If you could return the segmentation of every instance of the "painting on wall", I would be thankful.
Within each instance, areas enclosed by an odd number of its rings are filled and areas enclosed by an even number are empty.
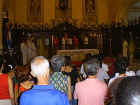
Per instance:
[[[31,22],[41,22],[41,16],[42,18],[41,11],[41,0],[28,0],[28,21]]]
[[[67,18],[71,18],[72,16],[72,0],[55,0],[55,6],[56,4],[55,13],[55,18],[58,18],[56,20],[61,20],[61,21],[66,19]],[[62,19],[60,19],[60,18],[61,18]]]
[[[95,2],[96,4],[95,0],[84,0],[85,4],[85,20],[88,24],[89,25],[93,25],[97,24],[97,18],[96,11],[96,7]]]
[[[68,0],[59,0],[59,8],[63,10],[67,9],[68,7]]]
[[[95,0],[86,0],[85,3],[86,16],[87,15],[94,15],[95,13]]]

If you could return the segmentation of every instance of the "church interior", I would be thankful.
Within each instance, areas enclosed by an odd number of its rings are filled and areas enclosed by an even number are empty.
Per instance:
[[[103,105],[126,105],[140,105],[140,86],[139,82],[140,78],[140,15],[140,0],[0,0],[0,82],[0,105]],[[117,79],[120,81],[112,85],[109,84]],[[58,96],[62,93],[65,96],[57,98],[53,96]],[[127,83],[131,85],[134,87],[127,88]],[[118,92],[119,87],[124,90]],[[37,94],[40,93],[44,95],[43,97]],[[32,95],[37,95],[37,98],[32,97]],[[128,101],[129,104],[124,104],[125,102],[123,101]],[[125,83],[125,77],[129,80]],[[130,98],[132,96],[132,99],[124,99],[127,97]],[[53,87],[55,92],[51,93]],[[136,93],[134,96],[129,93]],[[7,103],[8,100],[9,104],[4,104],[1,102]],[[32,100],[34,104],[29,104]],[[47,103],[44,104],[42,100],[43,100]],[[47,102],[54,103],[56,104],[50,104]],[[120,82],[123,78],[124,82]],[[123,83],[117,87],[119,83]],[[48,97],[45,93],[49,93]],[[29,91],[33,89],[36,91]],[[134,92],[136,88],[138,91]],[[31,93],[37,91],[35,94]],[[118,95],[120,94],[126,93],[123,95]],[[27,104],[24,103],[28,100]],[[61,100],[60,104],[57,103]],[[114,90],[111,90],[112,86]],[[30,97],[29,99],[26,95]],[[115,100],[114,98],[119,98]],[[122,104],[118,102],[123,102]],[[86,93],[84,90],[85,87]],[[66,101],[63,99],[66,98]],[[21,95],[25,93],[25,95]]]

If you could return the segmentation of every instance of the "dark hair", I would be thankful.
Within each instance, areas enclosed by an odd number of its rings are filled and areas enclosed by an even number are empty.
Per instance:
[[[56,55],[52,57],[51,60],[51,66],[54,72],[60,72],[63,65],[64,67],[65,65],[66,60],[65,57],[58,55]]]
[[[0,55],[0,69],[2,67],[3,61],[3,57],[4,56]]]
[[[122,58],[118,58],[114,64],[115,68],[117,73],[121,73],[121,74],[126,72],[126,69],[128,65],[128,59],[125,57],[120,57]]]
[[[96,75],[98,68],[99,70],[99,65],[98,60],[94,58],[95,59],[92,59],[84,63],[84,65],[85,71],[88,76],[91,75]]]
[[[65,64],[66,66],[70,66],[71,64],[71,60],[70,56],[65,56]]]
[[[140,105],[140,77],[138,76],[135,76],[131,77],[127,77],[122,80],[119,84],[117,90],[116,96],[115,97],[115,101],[116,105]]]
[[[15,72],[16,78],[19,82],[23,82],[29,80],[30,76],[29,78],[30,74],[30,68],[22,66],[18,66],[15,68]]]
[[[82,61],[85,62],[91,59],[92,57],[91,53],[89,53],[85,55],[85,59]]]

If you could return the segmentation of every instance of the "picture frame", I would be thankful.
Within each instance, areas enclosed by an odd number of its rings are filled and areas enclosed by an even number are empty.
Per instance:
[[[42,10],[41,6],[42,2],[41,1],[43,0],[28,0],[28,5],[27,14],[27,18],[28,22],[33,23],[40,23],[42,20]]]

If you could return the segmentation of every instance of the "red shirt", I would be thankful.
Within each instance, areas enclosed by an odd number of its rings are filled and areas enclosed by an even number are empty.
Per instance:
[[[26,89],[20,85],[19,90],[20,94],[21,93],[25,91],[29,89]],[[18,84],[17,85],[16,83],[15,88],[18,92]]]
[[[6,74],[0,74],[0,99],[10,99],[9,91],[8,82],[8,75]]]
[[[58,38],[56,37],[52,40],[54,41],[54,45],[57,46],[58,44]]]
[[[109,68],[108,75],[111,76],[116,72],[114,64],[112,64]]]

